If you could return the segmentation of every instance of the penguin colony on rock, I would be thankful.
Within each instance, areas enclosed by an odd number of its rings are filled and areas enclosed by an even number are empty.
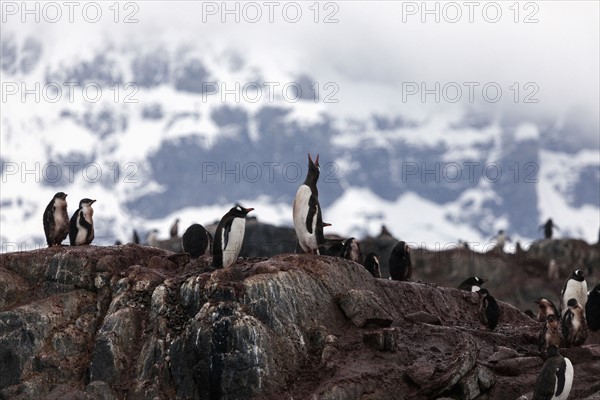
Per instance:
[[[573,382],[573,367],[570,361],[559,354],[559,347],[580,346],[586,341],[588,328],[594,331],[600,330],[600,283],[588,294],[583,270],[575,270],[565,283],[560,296],[559,311],[548,298],[541,297],[534,302],[538,305],[537,315],[531,313],[532,317],[543,323],[538,339],[540,353],[546,360],[535,384],[533,400],[550,399],[567,399]],[[309,153],[307,174],[303,183],[298,189],[293,202],[293,222],[298,242],[297,251],[311,254],[341,257],[363,265],[374,278],[381,278],[380,260],[378,254],[370,253],[363,259],[358,240],[351,238],[344,240],[324,238],[323,228],[331,225],[323,221],[322,209],[319,203],[317,184],[320,174],[319,155],[313,160]],[[236,264],[244,239],[246,217],[253,209],[236,204],[219,221],[214,237],[200,224],[191,224],[181,237],[182,249],[193,258],[212,253],[212,268],[228,268]],[[48,246],[59,246],[68,235],[71,246],[88,245],[94,240],[93,210],[92,205],[96,200],[85,198],[79,202],[79,207],[69,220],[67,212],[67,193],[57,192],[43,213],[43,225]],[[477,293],[479,301],[479,317],[489,330],[495,330],[502,315],[500,306],[488,290],[481,287],[488,280],[474,276],[463,281],[457,289]],[[400,240],[393,248],[389,258],[390,280],[409,281],[412,274],[412,262],[410,256],[410,245]],[[538,228],[543,231],[546,239],[552,238],[553,229],[558,228],[551,219]],[[496,236],[497,248],[503,250],[505,243],[511,239],[501,229]],[[170,238],[178,238],[179,219],[175,219],[170,229]],[[150,245],[157,245],[157,230],[152,230],[148,240]],[[138,234],[134,229],[132,241],[136,244],[140,243]],[[554,259],[555,271],[551,272],[554,277],[559,272]]]

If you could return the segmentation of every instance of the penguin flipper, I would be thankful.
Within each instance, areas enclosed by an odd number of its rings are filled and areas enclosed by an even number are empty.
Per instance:
[[[92,225],[86,220],[84,216],[83,211],[79,211],[79,224],[83,227],[88,230],[88,231],[92,229]]]
[[[554,392],[554,385],[549,383],[553,382],[556,377],[556,368],[542,368],[542,370],[536,381],[534,389],[532,400],[551,400],[553,396]]]
[[[567,365],[564,359],[562,359],[555,373],[556,379],[556,390],[554,394],[555,396],[559,396],[563,391],[565,387],[565,374]]]
[[[69,237],[71,247],[76,245],[76,238],[78,229],[77,228],[77,219],[80,212],[79,208],[73,215],[70,220],[69,225]]]
[[[311,194],[308,205],[309,205],[308,212],[306,220],[306,227],[307,231],[311,234],[313,234],[313,221],[315,217],[319,211],[319,206],[317,198],[313,195]]]
[[[562,320],[562,331],[564,339],[568,344],[570,340],[570,338],[569,338],[572,325],[573,314],[570,310],[565,313],[565,314]]]
[[[229,222],[228,220],[223,228],[223,230],[222,234],[223,238],[222,248],[226,250],[229,240],[229,234],[231,230],[233,221],[233,219],[229,220]]]
[[[44,231],[48,246],[52,246],[52,232],[54,231],[55,227],[53,212],[51,211],[55,211],[53,205],[48,205],[44,213],[43,218]]]

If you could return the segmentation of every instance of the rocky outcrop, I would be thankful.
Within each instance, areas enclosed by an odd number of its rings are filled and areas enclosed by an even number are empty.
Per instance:
[[[536,340],[540,325],[507,303],[500,302],[503,314],[497,328],[491,332],[479,321],[477,295],[428,283],[393,281],[373,278],[363,267],[351,261],[323,256],[285,254],[267,258],[242,259],[231,269],[212,271],[210,256],[192,260],[186,255],[133,244],[109,247],[61,247],[0,255],[0,398],[7,399],[233,399],[286,399],[349,400],[450,398],[459,399],[513,399],[530,392],[543,362],[537,351]],[[562,350],[575,366],[575,380],[571,398],[592,398],[600,393],[600,334],[592,333],[584,347]]]

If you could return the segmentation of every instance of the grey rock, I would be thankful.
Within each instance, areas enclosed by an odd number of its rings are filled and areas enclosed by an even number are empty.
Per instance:
[[[362,328],[368,325],[374,325],[384,327],[390,326],[394,320],[382,306],[380,301],[373,292],[366,290],[358,290],[352,289],[344,295],[340,297],[338,304],[348,319],[357,327]]]

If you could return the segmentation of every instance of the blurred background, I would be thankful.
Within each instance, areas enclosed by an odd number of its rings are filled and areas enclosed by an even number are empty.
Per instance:
[[[551,217],[560,229],[554,236],[580,238],[592,243],[598,241],[600,224],[599,3],[590,1],[480,2],[351,2],[9,2],[2,2],[0,156],[2,178],[0,196],[0,238],[2,252],[45,247],[41,214],[56,191],[67,192],[70,216],[84,196],[95,199],[96,245],[129,242],[134,228],[143,236],[154,228],[165,239],[172,221],[180,218],[180,233],[192,223],[211,224],[237,202],[253,208],[259,221],[280,226],[292,226],[292,200],[307,171],[307,153],[320,160],[319,198],[331,233],[361,238],[379,233],[384,223],[394,237],[432,249],[463,239],[478,251],[501,229],[524,245],[543,236],[537,227]]]

